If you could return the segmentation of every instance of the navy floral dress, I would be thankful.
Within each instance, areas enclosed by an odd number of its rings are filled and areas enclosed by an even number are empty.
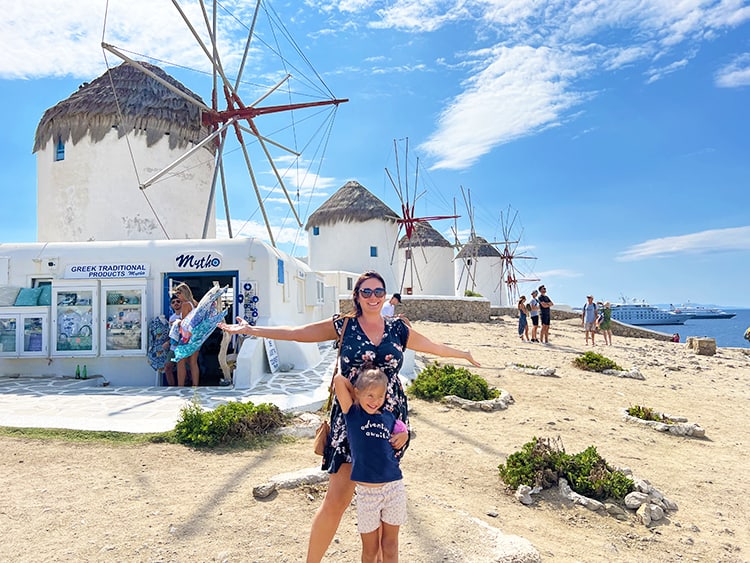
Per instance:
[[[377,347],[373,344],[359,324],[358,318],[354,317],[348,320],[340,354],[340,373],[354,384],[364,365],[372,365],[383,369],[389,380],[384,408],[392,412],[409,427],[407,398],[398,375],[403,362],[403,355],[409,336],[409,328],[401,318],[384,318],[385,326],[382,341]],[[352,463],[351,454],[346,432],[345,420],[340,406],[334,395],[330,422],[331,430],[322,463],[322,468],[330,473],[336,473],[342,463]],[[336,331],[340,336],[345,317],[336,315],[333,320]],[[408,440],[406,445],[395,453],[400,458],[408,447]]]

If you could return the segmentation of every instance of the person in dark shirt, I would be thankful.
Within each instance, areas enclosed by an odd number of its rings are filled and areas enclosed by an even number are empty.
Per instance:
[[[539,339],[540,339],[541,343],[548,344],[550,340],[548,340],[551,318],[551,313],[550,308],[555,305],[547,295],[545,286],[541,285],[538,289],[540,293],[538,298],[540,309],[540,317],[541,327]]]

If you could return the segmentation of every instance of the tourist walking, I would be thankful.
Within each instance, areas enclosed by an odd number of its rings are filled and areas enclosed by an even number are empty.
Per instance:
[[[592,295],[587,295],[587,303],[583,306],[582,313],[582,324],[584,328],[585,334],[586,345],[588,345],[590,335],[591,341],[591,345],[595,346],[595,335],[597,315],[597,308]]]
[[[408,426],[408,410],[407,399],[398,374],[403,362],[403,352],[406,348],[432,355],[465,359],[474,366],[480,366],[469,352],[434,342],[410,327],[404,319],[397,317],[382,318],[381,311],[386,293],[385,283],[381,275],[372,270],[361,274],[354,286],[352,296],[354,311],[350,318],[336,315],[332,318],[297,327],[252,326],[238,316],[236,324],[219,323],[218,327],[229,333],[303,342],[318,342],[335,340],[341,336],[340,373],[354,385],[361,372],[371,365],[382,369],[388,377],[385,408]],[[342,516],[352,500],[355,486],[351,479],[352,461],[344,416],[338,401],[334,399],[331,411],[331,427],[321,466],[330,474],[326,495],[313,520],[309,537],[307,562],[320,562],[335,534]],[[408,431],[393,434],[390,441],[396,451],[395,455],[400,458],[406,449],[409,438]],[[345,333],[341,332],[347,318]]]
[[[549,333],[551,318],[551,313],[550,309],[555,305],[547,295],[545,285],[540,285],[538,289],[540,293],[540,295],[538,299],[540,307],[540,320],[541,324],[540,339],[541,343],[549,344]]]
[[[529,303],[530,307],[530,318],[532,326],[531,335],[531,342],[539,342],[537,337],[537,333],[539,325],[539,313],[540,309],[539,302],[536,296],[540,295],[536,289],[531,292],[531,299]]]
[[[390,439],[393,434],[406,431],[405,425],[390,411],[384,408],[388,379],[383,370],[378,368],[364,369],[353,385],[346,377],[339,374],[333,379],[335,394],[346,422],[347,437],[351,450],[351,478],[355,483],[357,514],[357,526],[362,542],[362,562],[376,562],[380,553],[383,563],[398,562],[398,536],[400,526],[407,522],[407,499],[398,458],[394,454]]]
[[[521,340],[529,341],[528,312],[526,302],[526,297],[522,295],[519,300],[517,306],[519,313],[518,333]]]

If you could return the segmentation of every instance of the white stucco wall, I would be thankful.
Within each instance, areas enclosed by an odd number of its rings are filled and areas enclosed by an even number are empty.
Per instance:
[[[398,256],[393,254],[398,230],[397,223],[379,220],[371,220],[363,222],[343,222],[319,226],[319,235],[314,235],[312,228],[307,230],[309,249],[309,265],[315,271],[343,270],[361,273],[368,270],[375,270],[383,276],[389,293],[396,291],[399,286],[398,267]],[[369,249],[373,246],[377,247],[377,257],[371,257]],[[393,255],[393,264],[390,263]]]
[[[65,160],[55,161],[56,145],[51,140],[37,154],[37,237],[39,241],[129,240],[201,238],[214,166],[214,158],[208,150],[201,149],[170,173],[166,178],[143,191],[138,186],[185,153],[188,149],[170,150],[168,140],[163,138],[153,146],[147,148],[144,135],[129,135],[132,158],[125,137],[119,139],[114,128],[100,141],[93,144],[87,135],[76,144],[65,143]],[[216,237],[215,212],[211,212],[207,237]]]
[[[412,246],[412,260],[406,260],[406,248],[399,248],[399,282],[403,278],[403,284],[401,290],[401,294],[409,294],[406,288],[411,288],[411,295],[440,295],[453,296],[456,292],[456,286],[454,282],[454,266],[453,259],[455,250],[451,247],[424,247]]]
[[[471,290],[472,284],[471,279],[467,285],[467,275],[466,268],[471,268],[475,284],[473,290],[490,301],[491,306],[507,306],[505,292],[505,284],[501,283],[502,269],[502,263],[499,257],[474,257],[475,265],[469,266],[460,258],[454,261],[454,287],[458,287],[456,295],[462,296],[467,287]]]

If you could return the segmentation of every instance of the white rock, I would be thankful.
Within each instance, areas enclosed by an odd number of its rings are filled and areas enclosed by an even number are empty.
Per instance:
[[[665,515],[664,510],[659,506],[655,504],[649,504],[650,517],[652,521],[658,521],[663,519]]]
[[[519,485],[514,495],[516,499],[520,501],[523,504],[527,506],[533,504],[534,500],[531,496],[532,488],[526,485]]]
[[[624,499],[625,504],[628,508],[633,509],[637,509],[641,506],[648,501],[648,494],[638,491],[633,491],[627,495]]]

